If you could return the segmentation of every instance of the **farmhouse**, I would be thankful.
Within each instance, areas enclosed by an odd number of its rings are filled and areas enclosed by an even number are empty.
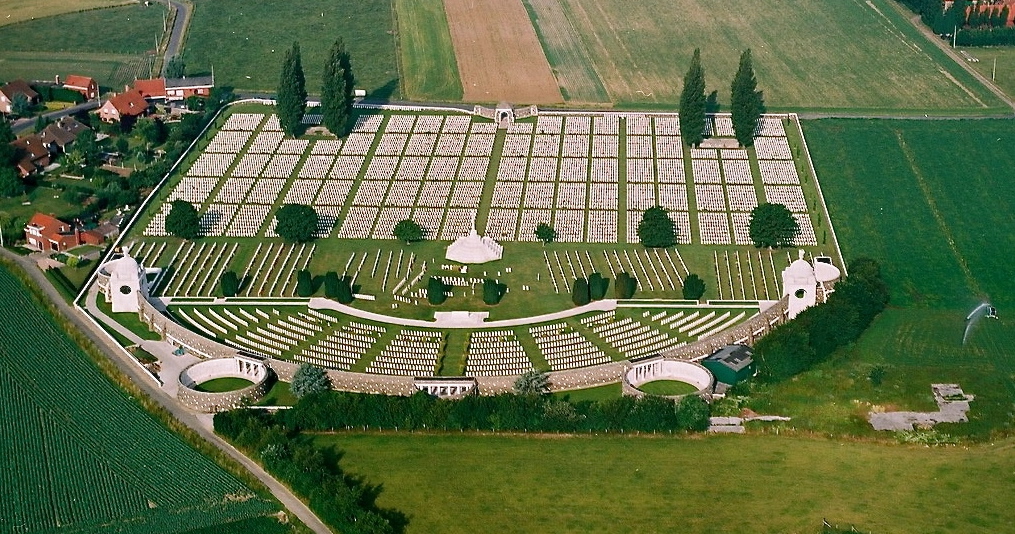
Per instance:
[[[0,112],[7,114],[13,113],[13,103],[18,95],[24,95],[30,104],[37,104],[40,97],[38,93],[30,87],[28,83],[23,80],[14,80],[0,87]]]
[[[79,227],[42,213],[35,213],[24,229],[26,239],[30,247],[45,251],[62,251],[86,244],[99,245],[104,241],[104,237],[96,232],[88,230],[82,231]]]
[[[177,101],[193,96],[208,97],[214,86],[214,75],[210,76],[203,76],[176,78],[139,79],[134,81],[134,89],[138,91],[147,99],[154,100]]]
[[[99,115],[102,120],[108,122],[118,122],[126,118],[134,118],[145,115],[148,112],[149,104],[143,95],[140,90],[132,89],[113,96],[103,104],[99,111]]]
[[[81,93],[86,99],[91,100],[99,98],[99,87],[96,81],[90,77],[78,75],[69,75],[66,80],[62,85],[63,88],[72,90]],[[55,82],[60,83],[59,76]]]
[[[15,147],[18,157],[15,165],[22,177],[26,177],[37,172],[51,163],[51,153],[45,142],[37,135],[31,135],[16,140],[10,143]]]

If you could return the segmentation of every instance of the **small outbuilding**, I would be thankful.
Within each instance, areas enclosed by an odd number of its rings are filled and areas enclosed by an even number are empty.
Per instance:
[[[718,382],[735,385],[753,376],[756,367],[753,358],[753,349],[745,345],[728,345],[706,357],[701,363],[706,368],[713,374]]]

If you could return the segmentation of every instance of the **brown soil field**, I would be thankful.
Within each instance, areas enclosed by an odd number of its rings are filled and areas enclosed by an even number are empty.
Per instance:
[[[562,95],[527,13],[520,0],[443,0],[464,92],[463,100],[469,102],[492,102],[507,101],[513,104],[546,104],[563,102]]]

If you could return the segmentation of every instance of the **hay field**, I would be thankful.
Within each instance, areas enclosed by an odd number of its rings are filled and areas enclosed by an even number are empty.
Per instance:
[[[71,12],[122,5],[140,3],[136,0],[20,0],[16,1],[4,2],[0,5],[0,27],[28,20],[43,18]]]
[[[395,10],[397,15],[399,60],[402,74],[402,87],[407,99],[419,101],[448,101],[461,100],[463,91],[442,0],[395,0]]]
[[[520,0],[445,0],[444,4],[464,91],[464,100],[470,102],[489,102],[508,101],[514,104],[546,104],[563,102],[563,98],[525,10]]]
[[[327,52],[336,38],[342,37],[351,56],[357,89],[366,89],[371,96],[385,98],[399,95],[392,8],[391,2],[349,2],[337,3],[326,0],[270,0],[253,3],[243,0],[196,0],[184,52],[188,71],[196,72],[209,71],[214,67],[217,85],[230,86],[240,91],[274,92],[278,86],[280,70],[285,50],[292,46],[293,41],[299,41],[308,93],[320,94],[322,72]]]
[[[406,533],[440,532],[451,533],[496,532],[724,533],[729,532],[820,533],[822,518],[838,524],[853,524],[863,531],[902,533],[991,532],[1010,530],[1013,524],[1007,497],[1015,489],[1010,475],[1011,440],[991,446],[928,448],[831,441],[785,436],[710,436],[694,438],[546,437],[455,435],[345,434],[317,437],[318,443],[341,449],[343,469],[384,485],[377,504],[396,507],[410,518]]]
[[[569,53],[551,35],[569,32],[568,22],[581,37],[584,50],[568,57],[588,56],[591,64],[569,68],[596,72],[614,103],[674,103],[679,99],[680,85],[694,47],[701,47],[709,91],[718,90],[720,104],[729,104],[729,86],[742,49],[752,48],[759,81],[771,109],[847,110],[978,111],[1000,107],[1000,102],[926,40],[885,0],[848,0],[833,3],[796,0],[762,5],[746,0],[647,0],[639,3],[622,0],[556,0],[566,20],[543,7],[555,3],[548,0],[532,0],[549,56]],[[550,24],[560,20],[559,29]]]

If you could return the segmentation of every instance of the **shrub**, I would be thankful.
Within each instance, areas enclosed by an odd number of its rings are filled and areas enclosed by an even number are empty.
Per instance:
[[[424,240],[424,234],[420,225],[411,219],[405,219],[398,222],[393,229],[393,236],[407,244]]]
[[[543,395],[549,392],[549,379],[548,375],[545,371],[531,370],[520,376],[514,383],[513,388],[516,394],[523,395]]]
[[[645,211],[639,224],[637,231],[640,241],[645,247],[656,248],[662,248],[671,246],[676,244],[676,231],[674,223],[669,217],[665,209],[659,206],[655,206]]]
[[[288,204],[281,207],[276,215],[277,222],[276,231],[280,237],[289,242],[303,243],[310,241],[313,237],[318,225],[318,215],[312,207],[300,204]]]
[[[584,278],[578,278],[573,282],[572,291],[572,302],[577,306],[588,305],[591,299],[588,280]]]
[[[620,299],[629,299],[633,297],[637,287],[637,280],[628,273],[626,272],[622,272],[617,275],[614,287],[615,298]]]
[[[290,390],[297,399],[301,399],[312,394],[324,392],[331,389],[331,383],[325,371],[318,367],[308,364],[302,364],[297,370],[293,377],[290,387]]]
[[[235,272],[230,270],[223,273],[220,282],[221,289],[224,296],[229,297],[234,297],[238,293],[240,284],[239,278]]]
[[[308,270],[300,270],[297,274],[296,292],[299,297],[307,298],[313,295],[314,291],[312,273]]]
[[[498,304],[506,292],[507,287],[506,284],[500,283],[488,278],[484,279],[483,288],[483,301],[488,305],[494,305]]]
[[[354,296],[351,284],[351,279],[347,276],[339,279],[338,283],[336,299],[337,299],[339,303],[345,304],[349,304],[353,302]]]
[[[325,298],[336,299],[338,296],[340,282],[336,271],[330,271],[325,274],[324,281]]]
[[[591,300],[600,300],[605,297],[609,284],[609,279],[605,278],[598,272],[594,272],[589,276],[588,281]]]
[[[427,290],[427,297],[430,304],[435,305],[443,304],[447,300],[446,291],[446,286],[440,278],[435,276],[431,276],[428,283]]]
[[[696,274],[692,273],[685,278],[682,290],[683,298],[689,300],[699,300],[704,295],[706,287],[704,281]]]

